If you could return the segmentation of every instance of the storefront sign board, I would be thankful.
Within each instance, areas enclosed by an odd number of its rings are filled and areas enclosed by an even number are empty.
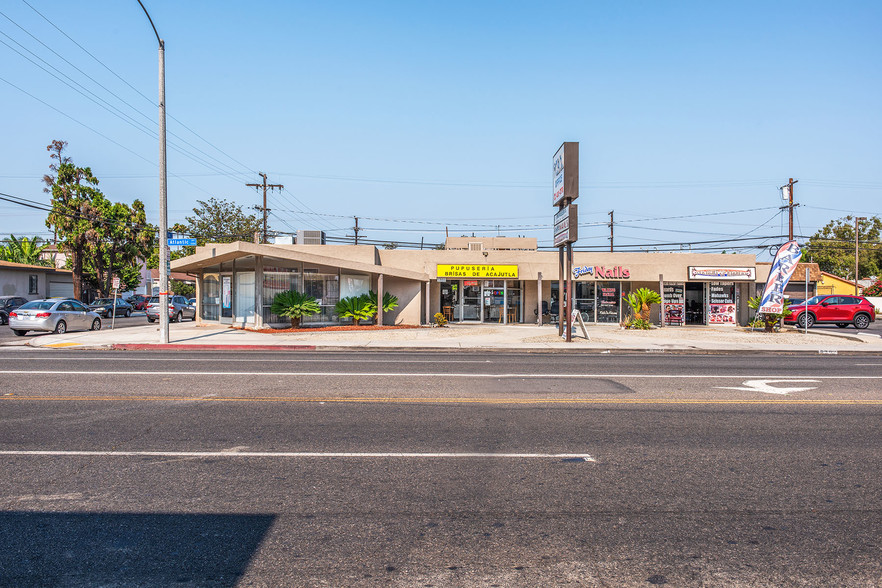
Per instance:
[[[559,212],[554,215],[554,236],[553,243],[555,247],[570,243],[576,242],[578,237],[578,226],[577,205],[572,204],[562,208]]]
[[[756,277],[756,271],[754,267],[732,267],[710,266],[689,266],[688,271],[689,280],[711,280],[720,281],[724,280],[731,281],[755,281]]]
[[[583,276],[591,276],[597,279],[630,279],[630,270],[622,266],[604,267],[606,266],[584,266],[576,266],[572,268],[573,279],[577,279]]]
[[[518,278],[518,265],[479,265],[457,264],[438,264],[436,274],[437,278],[493,278],[498,279],[507,278],[514,279]]]
[[[553,206],[557,206],[561,203],[567,201],[571,202],[578,198],[579,156],[579,142],[564,142],[555,154],[553,158]]]

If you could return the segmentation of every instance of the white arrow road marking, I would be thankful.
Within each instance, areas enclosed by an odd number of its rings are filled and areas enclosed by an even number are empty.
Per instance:
[[[802,379],[789,379],[787,380],[750,380],[743,382],[743,387],[717,387],[715,388],[759,392],[774,394],[786,394],[793,392],[807,391],[816,389],[818,387],[777,387],[769,385],[776,383],[792,383],[803,382],[818,383],[820,380]]]

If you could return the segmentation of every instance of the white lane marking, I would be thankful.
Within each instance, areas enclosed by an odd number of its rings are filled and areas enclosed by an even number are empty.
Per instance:
[[[773,379],[769,380],[750,380],[744,381],[742,387],[715,387],[719,389],[728,389],[744,391],[750,391],[783,395],[792,392],[796,392],[807,391],[817,389],[817,387],[787,387],[771,386],[771,384],[808,383],[818,383],[820,380],[810,379],[784,379],[778,380]]]
[[[248,458],[479,458],[524,459],[542,458],[549,459],[580,459],[587,462],[597,462],[591,455],[582,453],[491,453],[469,452],[436,452],[432,453],[410,452],[281,452],[205,451],[97,451],[0,450],[0,455],[19,456],[84,457],[179,457],[210,458],[219,457]]]
[[[3,370],[4,374],[73,375],[86,375],[90,376],[103,375],[151,375],[167,377],[172,376],[243,376],[252,377],[256,376],[275,377],[283,376],[296,377],[321,376],[332,377],[364,377],[439,378],[443,377],[464,378],[513,378],[546,379],[550,378],[567,379],[637,378],[656,379],[744,379],[744,375],[731,375],[709,374],[705,375],[687,374],[676,375],[628,374],[598,374],[522,373],[487,374],[481,373],[429,373],[407,372],[273,372],[269,371],[251,372],[177,371],[140,371],[56,370]],[[882,380],[882,375],[874,376],[814,376],[820,380]],[[766,379],[788,378],[788,375],[767,375],[762,377]]]

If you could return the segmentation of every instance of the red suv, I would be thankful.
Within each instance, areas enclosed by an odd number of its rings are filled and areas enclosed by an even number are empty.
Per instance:
[[[862,296],[832,295],[821,295],[812,298],[803,303],[788,307],[792,314],[784,319],[785,323],[797,323],[800,328],[810,327],[814,324],[835,324],[842,329],[852,324],[858,329],[866,329],[875,319],[875,309],[872,303]]]

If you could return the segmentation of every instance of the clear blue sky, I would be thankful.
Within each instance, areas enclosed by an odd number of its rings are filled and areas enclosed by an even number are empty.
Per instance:
[[[199,199],[225,198],[250,207],[258,203],[258,194],[243,184],[259,181],[258,170],[287,189],[270,197],[272,229],[326,229],[331,237],[349,234],[356,214],[367,239],[442,242],[446,225],[452,234],[529,235],[551,244],[551,158],[562,141],[581,142],[580,245],[608,246],[607,212],[615,209],[616,245],[701,241],[725,237],[786,235],[778,186],[797,178],[797,234],[811,234],[829,220],[850,214],[882,214],[882,3],[876,2],[374,2],[252,2],[143,0],[166,44],[169,137],[169,224],[183,220]],[[47,202],[40,180],[50,162],[45,147],[53,138],[65,139],[76,164],[91,166],[111,200],[145,200],[151,222],[158,223],[157,142],[13,52],[13,47],[48,69],[22,45],[154,134],[156,125],[157,43],[137,0],[26,1],[104,64],[96,62],[21,0],[7,0],[0,11],[0,101],[4,109],[0,155],[0,192]],[[0,202],[0,235],[47,235],[43,214]],[[759,208],[740,214],[711,214]]]

